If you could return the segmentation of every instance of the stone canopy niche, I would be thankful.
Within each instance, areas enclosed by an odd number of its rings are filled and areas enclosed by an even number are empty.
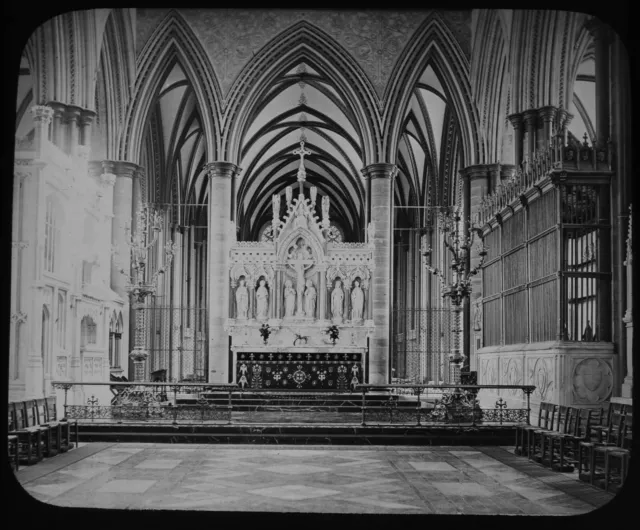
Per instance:
[[[352,243],[339,241],[338,230],[329,222],[329,197],[321,197],[322,220],[315,215],[317,189],[312,186],[309,198],[305,197],[300,186],[300,194],[294,199],[291,186],[286,189],[286,215],[280,220],[280,195],[272,196],[273,216],[272,224],[263,234],[261,242],[233,242],[230,257],[230,306],[226,329],[232,338],[233,381],[245,389],[314,390],[344,390],[366,380],[368,356],[367,342],[374,330],[372,306],[373,242],[372,234],[373,226],[368,227],[368,243]],[[328,327],[336,325],[340,335],[334,345],[327,332]],[[266,323],[271,332],[266,344],[259,330]]]

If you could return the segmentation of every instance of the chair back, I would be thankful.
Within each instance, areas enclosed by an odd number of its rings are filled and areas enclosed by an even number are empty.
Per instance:
[[[585,408],[578,409],[574,409],[576,419],[574,427],[573,435],[579,438],[586,438],[589,432],[589,430],[592,424],[592,417],[593,409]],[[598,410],[603,410],[601,409],[595,409]]]
[[[22,430],[29,426],[27,415],[26,404],[25,402],[17,402],[13,404],[15,420],[15,423],[17,430]]]
[[[33,400],[33,405],[35,416],[37,420],[37,424],[43,424],[48,423],[46,402],[44,398],[41,398]]]
[[[607,426],[612,426],[615,422],[619,421],[619,416],[624,416],[626,405],[619,403],[610,403],[609,412]]]
[[[45,398],[46,403],[47,415],[47,421],[52,422],[57,421],[57,417],[56,396],[50,397]]]
[[[545,429],[549,429],[552,428],[556,412],[557,406],[551,403],[543,402],[540,407],[540,412],[538,420],[538,426]]]
[[[631,449],[632,440],[633,412],[628,410],[625,413],[622,431],[620,439],[619,445],[626,449]]]
[[[563,428],[561,431],[564,434],[574,434],[576,429],[576,424],[578,420],[579,414],[579,409],[574,407],[568,407],[566,417]]]
[[[614,443],[620,444],[622,439],[622,432],[624,424],[625,416],[619,409],[613,409],[611,415],[609,428],[607,430],[605,443]]]
[[[566,428],[567,417],[569,413],[569,406],[560,405],[557,410],[555,421],[551,425],[550,429],[559,432],[565,432]]]
[[[35,400],[24,401],[24,407],[25,415],[27,423],[27,426],[32,427],[39,425],[39,421],[37,409]]]
[[[9,431],[13,431],[17,430],[16,414],[15,409],[15,404],[13,403],[9,403],[8,406],[8,429]]]

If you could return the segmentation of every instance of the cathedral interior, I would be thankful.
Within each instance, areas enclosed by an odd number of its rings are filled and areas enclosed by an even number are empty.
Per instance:
[[[51,397],[79,404],[95,398],[106,404],[115,394],[110,382],[164,382],[279,391],[349,391],[364,385],[532,385],[531,410],[543,403],[596,410],[613,402],[631,404],[633,388],[632,205],[631,91],[628,53],[620,36],[604,22],[580,12],[477,9],[370,11],[123,8],[71,11],[45,21],[25,43],[18,75],[11,233],[11,282],[8,391],[10,403]],[[502,391],[499,400],[521,404],[521,395]]]

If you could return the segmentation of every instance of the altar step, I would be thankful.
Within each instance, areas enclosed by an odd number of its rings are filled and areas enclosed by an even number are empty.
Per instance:
[[[515,437],[515,426],[443,426],[385,426],[377,425],[357,426],[335,425],[209,425],[203,424],[177,425],[153,423],[123,424],[95,422],[79,424],[80,442],[169,443],[229,444],[284,444],[317,445],[503,445],[512,445]]]

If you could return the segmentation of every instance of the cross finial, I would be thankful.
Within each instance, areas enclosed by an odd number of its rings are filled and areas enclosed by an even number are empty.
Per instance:
[[[300,164],[298,172],[298,180],[302,186],[302,184],[306,178],[306,174],[304,166],[304,156],[312,153],[304,147],[305,139],[303,135],[301,135],[300,144],[300,148],[295,150],[294,150],[292,154],[300,156]]]

